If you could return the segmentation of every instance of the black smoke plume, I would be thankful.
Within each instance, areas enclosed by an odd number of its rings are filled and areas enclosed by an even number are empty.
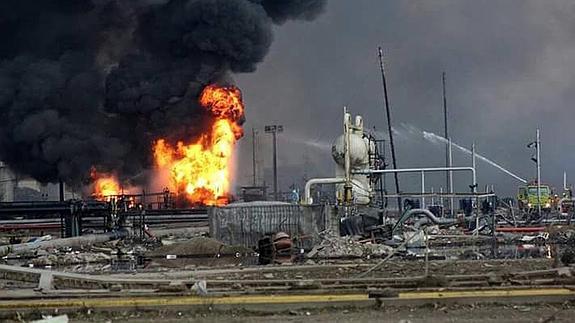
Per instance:
[[[123,181],[141,181],[151,165],[151,148],[153,140],[162,137],[172,141],[195,138],[207,125],[207,116],[197,103],[197,97],[204,86],[213,82],[228,83],[231,73],[253,72],[266,55],[272,41],[273,24],[281,24],[289,20],[311,20],[321,13],[327,0],[1,0],[0,6],[0,158],[19,174],[30,176],[42,182],[55,182],[61,180],[76,187],[88,179],[93,166],[99,171],[117,173]]]

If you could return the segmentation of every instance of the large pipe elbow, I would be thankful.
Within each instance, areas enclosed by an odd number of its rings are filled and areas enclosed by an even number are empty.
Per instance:
[[[304,191],[304,204],[308,204],[308,205],[313,203],[313,199],[311,197],[311,187],[315,185],[326,184],[338,184],[345,183],[347,179],[343,178],[314,178],[316,179],[311,179],[308,181],[306,183]]]
[[[396,224],[393,229],[393,233],[394,232],[410,218],[416,215],[420,214],[425,216],[428,220],[434,224],[439,225],[452,225],[458,223],[458,219],[446,219],[440,218],[436,216],[430,211],[426,209],[411,209],[404,214]],[[422,221],[420,225],[424,224]]]

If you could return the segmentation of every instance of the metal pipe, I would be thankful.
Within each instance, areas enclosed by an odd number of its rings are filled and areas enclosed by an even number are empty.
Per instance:
[[[410,218],[416,215],[422,215],[426,216],[429,220],[435,224],[440,225],[453,225],[458,223],[459,219],[451,219],[439,218],[433,214],[433,213],[426,209],[411,209],[401,216],[401,217],[395,225],[391,231],[395,233],[398,228],[406,221]]]
[[[339,184],[344,183],[346,182],[345,178],[314,178],[316,179],[311,179],[307,181],[304,190],[304,204],[308,204],[309,205],[313,203],[313,199],[311,197],[311,188],[313,185],[326,184]]]
[[[344,143],[343,147],[344,151],[344,166],[345,178],[344,193],[343,200],[345,204],[351,203],[352,196],[351,173],[351,160],[350,151],[351,119],[351,115],[347,113],[347,107],[344,107]]]
[[[101,234],[94,234],[75,237],[58,239],[52,240],[19,244],[0,246],[0,255],[15,254],[23,253],[42,249],[46,249],[68,247],[75,247],[91,245],[95,244],[123,238],[129,235],[127,230],[119,230],[117,231],[109,232]]]
[[[438,167],[436,168],[421,168],[399,169],[390,169],[376,170],[366,169],[352,172],[355,174],[371,174],[402,173],[425,172],[441,172],[445,171],[449,172],[458,171],[467,171],[471,172],[472,178],[472,187],[474,187],[476,180],[476,172],[474,167]],[[453,197],[451,197],[451,213],[453,218]],[[452,187],[449,194],[452,194]]]
[[[444,211],[445,209],[444,198],[439,199],[441,200],[441,205]],[[442,196],[443,192],[443,187],[440,187],[440,193]]]
[[[430,172],[461,171],[472,172],[472,179],[475,179],[475,168],[466,166],[461,167],[446,167],[424,168],[415,168],[393,169],[382,169],[378,170],[366,169],[353,171],[352,174],[363,174],[367,175],[372,174],[397,173],[401,173],[426,172]]]
[[[476,154],[475,143],[473,143],[472,146],[472,168],[475,169],[476,169]],[[474,176],[472,186],[472,192],[475,193],[477,192],[477,190],[476,175],[474,171]]]
[[[425,209],[426,208],[425,201],[425,196],[424,198],[425,190],[425,174],[422,170],[421,175],[421,194],[422,192],[421,201],[421,208]]]
[[[476,197],[480,199],[495,196],[495,194],[491,193],[455,193],[451,194],[447,193],[443,193],[441,196],[439,193],[425,193],[425,198],[436,196],[440,196],[446,198],[452,197],[455,198],[474,198]],[[420,198],[423,194],[419,192],[415,193],[405,192],[399,195],[403,198],[406,197],[413,197]],[[396,198],[398,195],[394,194],[387,194],[386,197],[391,198]]]

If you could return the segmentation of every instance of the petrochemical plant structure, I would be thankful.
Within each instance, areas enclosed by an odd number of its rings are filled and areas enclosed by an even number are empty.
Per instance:
[[[313,187],[319,185],[335,185],[335,208],[340,218],[358,215],[379,217],[379,223],[385,222],[383,214],[388,214],[387,199],[408,199],[412,204],[405,208],[405,203],[401,203],[397,215],[401,215],[400,220],[405,218],[402,222],[408,218],[425,218],[429,223],[442,224],[446,218],[451,218],[449,222],[453,223],[457,216],[443,207],[438,211],[430,212],[426,206],[426,198],[441,202],[442,206],[450,199],[458,198],[470,201],[471,209],[458,221],[477,219],[473,214],[479,214],[478,206],[481,201],[495,196],[493,192],[483,193],[477,193],[476,188],[475,152],[472,156],[472,165],[463,167],[405,168],[391,169],[387,168],[382,153],[381,141],[376,140],[373,135],[366,132],[364,126],[363,118],[359,115],[354,118],[344,107],[343,120],[343,134],[336,138],[332,147],[332,156],[335,163],[335,176],[328,178],[314,178],[307,181],[304,191],[303,204],[307,205],[318,204],[311,195]],[[438,172],[443,173],[463,172],[469,175],[470,192],[456,193],[451,187],[445,192],[427,192],[425,185],[425,174]],[[417,193],[401,193],[389,194],[382,185],[383,174],[408,173],[420,176],[421,184],[421,191]]]

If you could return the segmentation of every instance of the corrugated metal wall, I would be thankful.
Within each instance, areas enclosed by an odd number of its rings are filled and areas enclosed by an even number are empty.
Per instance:
[[[213,207],[209,211],[210,236],[227,244],[240,245],[251,247],[257,246],[258,240],[267,234],[279,232],[285,232],[290,235],[298,247],[306,249],[312,248],[319,238],[318,234],[326,228],[327,215],[323,206],[304,206],[274,202],[253,202],[233,204],[223,207]]]

